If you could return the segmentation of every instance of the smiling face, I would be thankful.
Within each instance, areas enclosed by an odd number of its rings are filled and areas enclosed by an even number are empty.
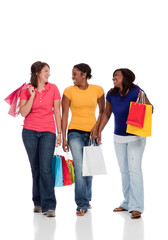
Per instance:
[[[48,81],[48,79],[50,75],[50,68],[46,65],[45,65],[40,72],[41,73],[37,73],[38,82],[43,83],[45,83],[45,85]]]
[[[116,71],[113,76],[113,80],[112,78],[114,85],[114,87],[119,88],[121,91],[123,87],[122,84],[123,80],[123,76],[121,71]]]
[[[83,73],[76,68],[73,68],[72,71],[72,79],[75,86],[80,86],[85,80],[86,82],[86,73]]]

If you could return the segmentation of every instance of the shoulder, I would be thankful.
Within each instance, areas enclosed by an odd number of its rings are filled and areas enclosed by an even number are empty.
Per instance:
[[[103,95],[104,94],[104,90],[103,87],[102,87],[98,85],[89,84],[90,88],[92,91],[96,91],[98,94],[99,95]]]
[[[68,87],[67,87],[64,89],[64,93],[69,92],[71,92],[75,90],[75,86],[70,86]]]
[[[52,83],[47,83],[46,86],[46,88],[51,89],[58,89],[57,85]]]

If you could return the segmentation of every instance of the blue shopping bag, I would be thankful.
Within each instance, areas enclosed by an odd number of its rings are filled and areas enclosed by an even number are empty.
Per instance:
[[[63,175],[62,162],[62,158],[60,156],[54,155],[52,161],[52,171],[54,179],[54,186],[57,187],[63,187]]]

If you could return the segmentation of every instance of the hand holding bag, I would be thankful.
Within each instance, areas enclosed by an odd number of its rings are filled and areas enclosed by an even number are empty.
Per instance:
[[[89,146],[87,146],[83,147],[83,173],[82,171],[83,176],[87,176],[102,175],[107,173],[106,170],[104,159],[102,151],[101,146],[96,144],[95,140],[90,140]]]

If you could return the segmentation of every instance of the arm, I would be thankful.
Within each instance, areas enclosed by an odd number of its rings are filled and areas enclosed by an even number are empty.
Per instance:
[[[106,107],[101,119],[101,120],[98,131],[97,142],[99,144],[101,144],[101,133],[105,126],[109,120],[112,112],[111,105],[111,103],[107,101],[106,102]]]
[[[102,116],[104,111],[105,105],[105,99],[104,94],[98,99],[99,113],[96,123],[92,129],[90,135],[90,136],[92,139],[96,139],[97,137],[97,133],[101,119]]]
[[[60,105],[60,100],[54,100],[54,112],[56,123],[57,133],[56,146],[59,145],[60,147],[61,143],[61,120]]]
[[[35,92],[34,87],[31,86],[29,89],[30,94],[30,98],[27,100],[20,100],[20,105],[19,109],[20,107],[20,112],[23,117],[25,117],[30,113],[33,103],[35,95]]]
[[[69,98],[64,95],[63,94],[62,103],[62,129],[63,145],[63,150],[65,151],[69,151],[69,148],[68,143],[66,139],[66,133],[68,121],[68,114],[71,101]]]

